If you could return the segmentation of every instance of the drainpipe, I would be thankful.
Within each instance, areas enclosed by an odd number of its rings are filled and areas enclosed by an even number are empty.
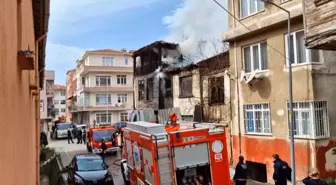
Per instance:
[[[39,42],[46,38],[48,32],[47,30],[44,34],[35,41],[35,81],[37,89],[35,93],[33,94],[37,97],[35,99],[36,121],[35,125],[36,137],[36,173],[37,171],[36,178],[36,184],[39,185],[40,183],[39,165],[40,163],[39,155],[40,153],[40,105],[40,90],[39,77],[38,62],[39,52],[38,48]]]
[[[241,156],[241,136],[241,131],[240,114],[240,94],[239,85],[238,70],[237,55],[236,40],[234,40],[234,55],[235,71],[236,89],[236,93],[237,99],[236,97],[237,102],[236,105],[238,106],[237,109],[237,115],[238,127],[238,131],[239,149],[239,155]],[[235,11],[235,0],[231,0],[231,4],[234,16],[235,14],[236,16]],[[233,27],[236,28],[236,20],[233,18],[232,17],[233,23]]]

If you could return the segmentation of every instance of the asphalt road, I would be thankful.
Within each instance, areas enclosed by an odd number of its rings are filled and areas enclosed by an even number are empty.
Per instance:
[[[67,166],[71,161],[76,154],[79,154],[88,153],[84,144],[76,144],[76,140],[74,144],[68,144],[67,140],[51,140],[53,141],[49,141],[49,147],[57,149],[55,150],[60,153],[62,160],[63,166]],[[107,155],[105,159],[107,164],[109,165],[109,170],[113,176],[114,182],[115,185],[124,185],[121,173],[120,166],[115,165],[119,163],[118,159],[120,159],[120,153],[116,154],[118,155]]]

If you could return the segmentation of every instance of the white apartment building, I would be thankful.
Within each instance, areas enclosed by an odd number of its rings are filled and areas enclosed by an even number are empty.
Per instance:
[[[58,119],[58,117],[66,116],[66,87],[62,85],[54,85],[54,102],[55,118]]]
[[[75,106],[72,106],[71,111],[73,115],[73,122],[76,122],[92,126],[96,123],[112,123],[120,121],[126,121],[128,113],[128,110],[133,110],[133,62],[132,53],[123,49],[122,51],[106,49],[106,50],[87,51],[80,60],[77,61],[76,72],[75,76],[76,82],[76,89]]]

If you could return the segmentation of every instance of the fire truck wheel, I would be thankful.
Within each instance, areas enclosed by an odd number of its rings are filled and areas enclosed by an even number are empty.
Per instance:
[[[92,152],[92,148],[87,145],[87,150],[88,152]]]
[[[130,182],[126,180],[126,176],[123,164],[122,162],[120,166],[121,166],[121,169],[122,175],[124,182],[125,185],[130,185]]]

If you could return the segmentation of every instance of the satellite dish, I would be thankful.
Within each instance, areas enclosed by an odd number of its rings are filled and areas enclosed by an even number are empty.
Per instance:
[[[256,71],[253,71],[249,77],[250,78],[246,79],[246,83],[250,83],[255,77],[256,73]]]
[[[246,80],[246,75],[245,77],[246,74],[244,70],[242,70],[241,73],[240,79],[241,83],[245,78]]]

